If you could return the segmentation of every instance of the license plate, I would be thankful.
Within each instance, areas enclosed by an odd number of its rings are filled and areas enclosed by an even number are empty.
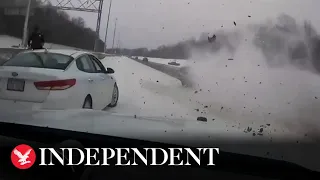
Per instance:
[[[7,90],[12,91],[18,91],[23,92],[24,90],[25,85],[25,81],[21,79],[15,79],[9,78],[7,84]]]

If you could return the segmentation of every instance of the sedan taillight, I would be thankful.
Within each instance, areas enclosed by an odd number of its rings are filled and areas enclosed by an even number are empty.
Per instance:
[[[46,81],[34,82],[35,87],[39,90],[64,90],[69,88],[75,85],[76,83],[76,79],[65,79],[67,80],[62,80]]]

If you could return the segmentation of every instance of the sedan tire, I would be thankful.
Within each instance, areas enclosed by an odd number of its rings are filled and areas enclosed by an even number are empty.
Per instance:
[[[109,103],[108,107],[116,107],[118,102],[119,96],[119,90],[117,84],[115,84],[114,87],[112,95],[112,99],[110,105]]]

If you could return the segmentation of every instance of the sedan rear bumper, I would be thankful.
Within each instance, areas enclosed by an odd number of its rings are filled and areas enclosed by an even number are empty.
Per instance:
[[[28,110],[38,110],[42,109],[42,107],[43,103],[37,103],[22,101],[6,100],[0,99],[0,108],[1,110],[10,111]]]
[[[67,98],[47,98],[47,100],[41,103],[34,102],[22,101],[8,100],[0,99],[0,110],[9,111],[21,111],[46,110],[58,110],[73,109],[77,109],[82,108],[82,104],[71,101]]]

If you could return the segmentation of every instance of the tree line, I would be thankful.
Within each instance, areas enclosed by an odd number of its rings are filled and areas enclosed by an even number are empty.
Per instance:
[[[249,26],[249,29],[252,29],[253,39],[244,39],[249,43],[250,43],[260,50],[265,57],[267,63],[271,65],[274,61],[274,58],[280,53],[286,53],[290,63],[300,66],[305,66],[310,61],[314,68],[320,73],[320,37],[315,29],[310,22],[306,21],[299,25],[294,18],[285,14],[281,14],[274,23],[268,23],[254,24]],[[107,51],[110,53],[116,53],[129,56],[141,56],[172,59],[186,59],[190,58],[193,51],[207,53],[214,53],[223,48],[229,51],[230,55],[234,54],[239,44],[239,39],[244,35],[237,31],[227,31],[222,30],[211,33],[202,33],[198,39],[193,38],[173,45],[164,45],[154,49],[143,48],[131,49],[111,49]],[[292,37],[299,37],[305,37],[301,39],[293,38],[297,40],[291,42]],[[214,37],[214,41],[212,41],[212,37]],[[282,62],[276,62],[276,64],[281,63]]]
[[[43,32],[46,42],[74,47],[89,50],[93,50],[97,33],[86,26],[85,22],[81,17],[75,18],[71,18],[66,12],[56,9],[49,5],[44,5],[39,1],[33,1],[32,7],[33,12],[29,20],[28,32],[30,33],[35,25],[39,25],[42,32]],[[126,49],[108,49],[107,53],[116,53],[131,56],[143,56],[174,59],[184,59],[189,58],[190,47],[201,46],[207,42],[203,41],[197,41],[193,39],[189,40],[172,45],[164,45],[150,50],[146,48]],[[4,34],[22,39],[25,16],[19,15],[5,15],[5,9],[0,7],[0,34]],[[99,39],[97,51],[103,51],[104,45],[103,41]],[[12,0],[1,0],[1,4],[12,4]]]
[[[35,25],[39,25],[44,35],[47,42],[69,46],[89,50],[93,50],[95,42],[97,36],[96,32],[86,26],[85,21],[81,18],[71,18],[66,12],[58,10],[49,5],[43,6],[40,1],[33,1],[33,14],[30,18],[29,23],[29,33]],[[222,30],[220,31],[214,32],[216,38],[214,42],[208,41],[208,37],[213,36],[203,32],[198,39],[193,38],[171,45],[163,45],[153,49],[144,48],[128,49],[124,48],[118,49],[108,49],[107,52],[130,56],[140,56],[161,58],[174,59],[189,59],[193,50],[213,53],[218,51],[222,48],[227,49],[231,54],[235,51],[237,44],[231,39],[237,39],[237,32],[225,32]],[[303,27],[307,38],[307,44],[301,42],[298,46],[291,48],[292,52],[290,56],[302,57],[306,56],[306,50],[309,46],[311,57],[315,66],[320,70],[320,54],[320,39],[317,33],[310,23],[306,22]],[[20,15],[5,15],[5,9],[1,8],[1,4],[9,3],[10,5],[11,0],[1,0],[0,7],[0,34],[10,35],[21,39],[23,32],[24,21],[25,17]],[[255,40],[254,45],[261,49],[266,56],[271,53],[274,54],[271,48],[278,44],[283,40],[276,35],[277,33],[268,30],[269,28],[264,25],[259,25],[259,30],[255,36]],[[285,15],[279,17],[281,26],[275,26],[276,29],[286,33],[292,33],[297,27],[297,25],[292,17]],[[103,51],[104,44],[103,40],[99,40],[97,50],[101,52]],[[264,44],[258,43],[256,42],[264,42]],[[270,46],[266,46],[267,42]]]
[[[230,41],[228,40],[227,35],[221,31],[214,34],[219,38],[213,42],[208,41],[209,33],[202,33],[199,39],[191,38],[187,40],[179,42],[175,44],[171,45],[164,45],[157,47],[159,48],[151,49],[146,48],[128,49],[123,48],[109,49],[106,51],[109,53],[115,53],[128,56],[140,56],[160,58],[169,59],[190,59],[192,50],[207,50],[210,52],[216,52],[225,46],[228,50],[232,51],[234,48]]]

